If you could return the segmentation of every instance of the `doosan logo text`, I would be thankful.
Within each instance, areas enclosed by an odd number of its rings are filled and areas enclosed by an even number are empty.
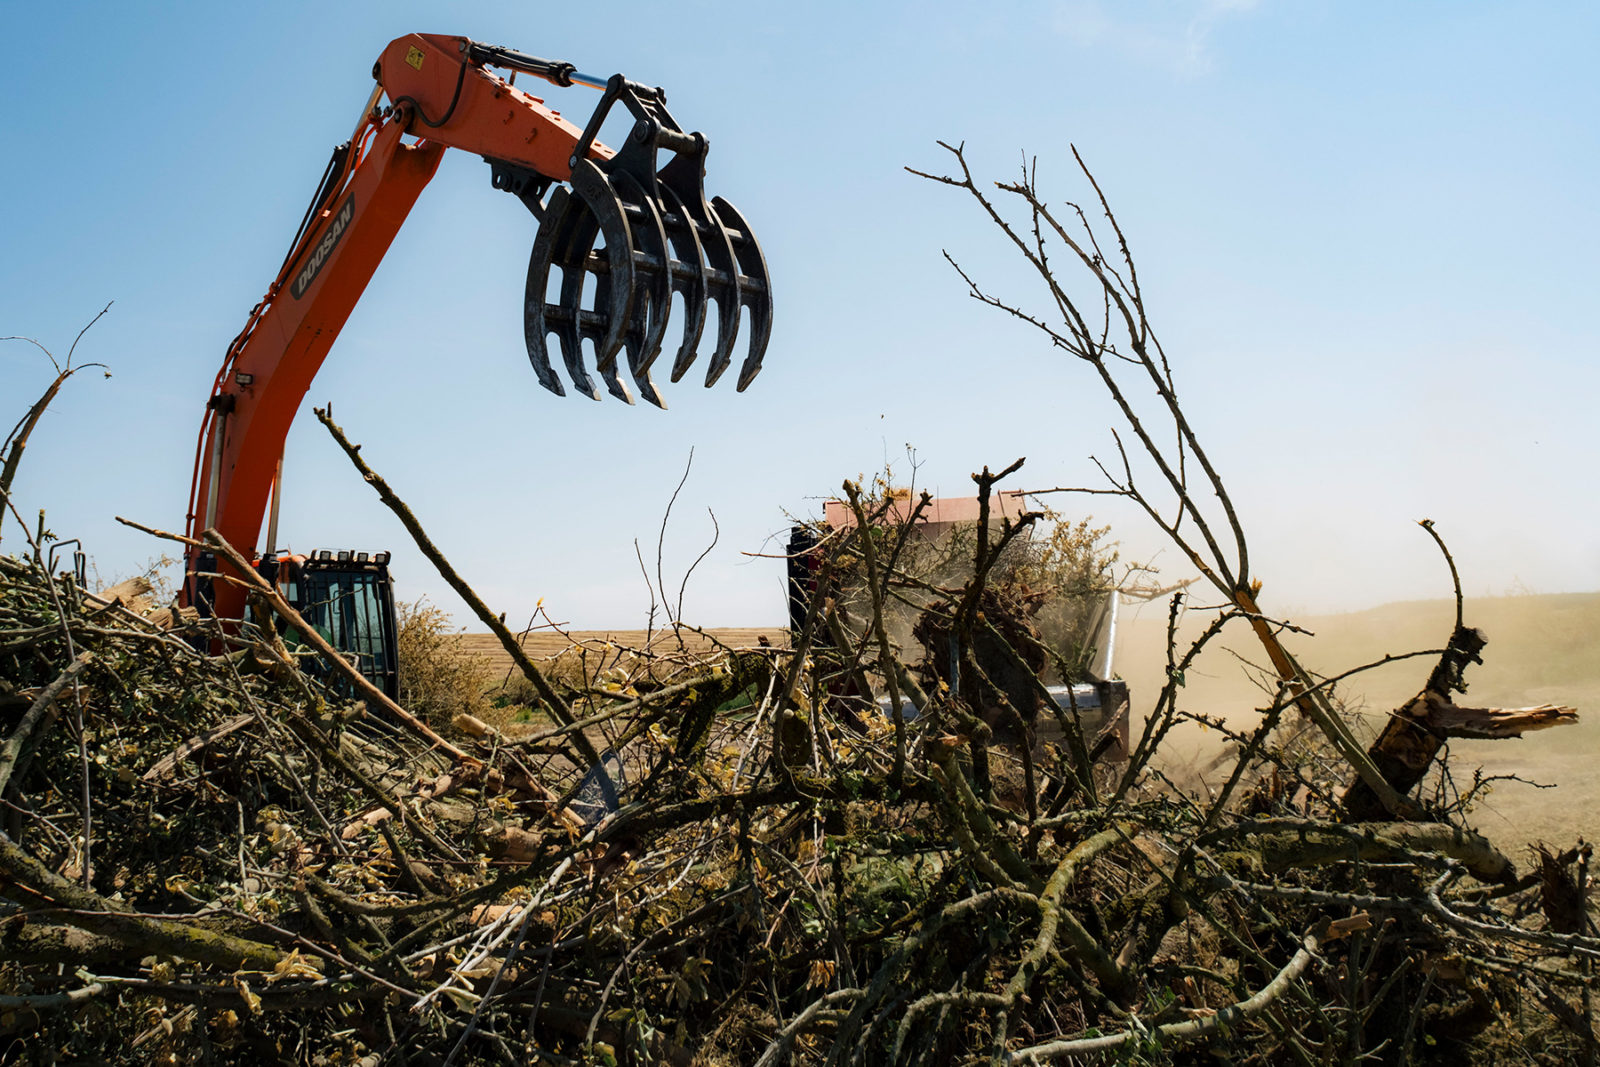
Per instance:
[[[354,205],[352,196],[335,214],[328,230],[311,253],[308,260],[296,276],[291,287],[292,296],[297,299],[310,287],[328,258],[338,243],[353,217]]]

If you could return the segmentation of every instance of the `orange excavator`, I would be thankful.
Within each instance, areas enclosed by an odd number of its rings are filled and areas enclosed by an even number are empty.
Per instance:
[[[605,80],[582,74],[572,65],[454,36],[414,34],[390,42],[372,69],[376,83],[349,141],[337,146],[281,268],[229,348],[213,385],[197,445],[187,524],[191,539],[210,527],[271,575],[343,649],[357,655],[373,680],[394,692],[393,615],[385,553],[322,552],[293,558],[277,551],[276,524],[283,444],[304,394],[413,205],[449,146],[478,154],[489,164],[493,188],[515,194],[538,220],[526,282],[524,320],[527,354],[540,383],[559,396],[567,391],[550,360],[552,335],[572,388],[598,401],[597,378],[611,394],[632,404],[634,390],[652,405],[666,406],[652,376],[676,305],[682,320],[669,370],[672,382],[687,374],[709,325],[715,338],[704,381],[710,387],[731,367],[743,320],[747,333],[736,387],[743,392],[758,373],[770,333],[772,309],[766,263],[750,227],[732,204],[703,192],[707,138],[682,130],[666,109],[665,94],[617,75]],[[210,554],[191,548],[183,596],[187,603],[225,620],[243,616],[244,593],[219,577]],[[603,91],[598,106],[581,130],[515,82],[519,73],[560,87],[583,86]],[[619,149],[596,140],[602,125],[619,104],[632,122]],[[272,514],[265,546],[254,553],[270,497]]]

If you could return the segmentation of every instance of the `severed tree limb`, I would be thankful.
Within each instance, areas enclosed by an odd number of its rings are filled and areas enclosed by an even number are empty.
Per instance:
[[[1438,545],[1449,567],[1456,599],[1456,619],[1452,636],[1422,691],[1392,715],[1367,754],[1389,785],[1402,794],[1410,792],[1425,777],[1449,737],[1492,739],[1521,736],[1522,732],[1577,722],[1575,709],[1551,704],[1519,709],[1463,708],[1451,703],[1450,692],[1466,692],[1464,672],[1471,663],[1479,663],[1488,638],[1479,630],[1464,626],[1461,584],[1454,560],[1430,519],[1419,522]],[[1374,793],[1371,783],[1364,780],[1352,782],[1342,801],[1346,818],[1356,821],[1380,818],[1383,809],[1395,810]]]
[[[1536,945],[1566,954],[1600,960],[1600,939],[1580,935],[1531,930],[1514,925],[1478,921],[1459,914],[1445,905],[1440,894],[1460,874],[1456,868],[1446,871],[1427,888],[1424,897],[1428,910],[1447,924],[1463,931],[1496,939],[1503,938]]]
[[[1043,891],[1044,884],[1007,837],[998,830],[955,761],[955,747],[947,745],[929,745],[930,771],[942,790],[952,815],[952,827],[959,839],[970,833],[970,843],[962,841],[975,863],[999,886],[1016,885],[1037,893]]]
[[[1004,1015],[995,1023],[1003,1036],[1010,1029],[1009,1014],[1027,994],[1035,978],[1045,971],[1047,957],[1057,949],[1058,934],[1064,942],[1065,953],[1081,962],[1093,973],[1110,997],[1120,1000],[1127,996],[1130,984],[1128,974],[1063,905],[1063,898],[1080,871],[1093,862],[1099,853],[1121,842],[1125,837],[1118,828],[1105,830],[1076,845],[1060,862],[1037,898],[1042,914],[1039,932],[1033,944],[1023,956],[1001,995],[1005,998]]]
[[[1230,852],[1246,855],[1270,872],[1358,860],[1365,862],[1421,862],[1428,853],[1454,860],[1480,881],[1504,884],[1516,878],[1514,864],[1481,835],[1441,822],[1384,822],[1332,824],[1300,819],[1263,819],[1246,822],[1201,836],[1204,843],[1243,835],[1247,842],[1229,848]]]
[[[137,955],[166,954],[210,964],[272,971],[284,957],[284,952],[264,943],[191,925],[185,921],[124,913],[122,905],[76,885],[54,873],[4,835],[0,833],[0,877],[32,896],[68,909],[61,917],[72,925],[128,944]]]
[[[1008,1064],[1031,1064],[1113,1050],[1138,1039],[1156,1036],[1163,1041],[1182,1042],[1206,1038],[1262,1011],[1280,997],[1305,971],[1314,960],[1321,943],[1327,936],[1329,921],[1324,920],[1306,934],[1298,951],[1267,985],[1250,997],[1230,1005],[1212,1015],[1149,1029],[1130,1029],[1107,1035],[1044,1043],[1004,1054],[1001,1061]]]
[[[866,990],[854,987],[834,990],[815,1000],[784,1026],[773,1038],[770,1044],[756,1063],[755,1067],[768,1067],[789,1055],[796,1038],[821,1012],[847,1002],[861,1000]]]
[[[1522,708],[1465,708],[1441,701],[1428,694],[1430,707],[1426,714],[1430,725],[1448,737],[1491,739],[1520,737],[1523,733],[1576,723],[1578,714],[1575,709],[1562,705],[1546,704]]]
[[[118,989],[175,1003],[212,1006],[218,1008],[242,1008],[250,1012],[285,1012],[376,999],[392,995],[392,991],[378,984],[362,985],[320,979],[315,981],[262,985],[255,991],[242,990],[238,981],[212,985],[190,982],[159,982],[146,979],[114,975],[85,974],[81,977],[92,982],[91,988]],[[140,1040],[136,1037],[130,1047],[137,1048]],[[155,1034],[164,1033],[164,1028],[158,1025]]]
[[[1488,641],[1480,630],[1458,626],[1422,692],[1393,713],[1368,754],[1387,782],[1403,794],[1413,789],[1426,775],[1449,737],[1493,739],[1521,736],[1522,732],[1576,723],[1577,711],[1569,707],[1548,704],[1516,709],[1459,707],[1451,701],[1449,692],[1465,690],[1461,675],[1469,663],[1479,661],[1478,654]],[[1353,782],[1342,800],[1345,816],[1354,822],[1383,818],[1382,807],[1364,781]]]
[[[75,967],[135,960],[145,954],[145,949],[119,937],[96,934],[73,925],[42,922],[18,913],[0,923],[0,951],[7,960],[19,963],[69,964]]]
[[[14,995],[0,996],[0,1010],[9,1012],[22,1010],[41,1011],[73,1007],[101,994],[107,987],[104,983],[96,982],[67,992],[50,994]]]
[[[559,722],[569,727],[577,720],[570,707],[529,657],[516,637],[471,588],[433,543],[407,505],[394,493],[385,480],[368,466],[359,454],[359,446],[352,444],[332,418],[328,408],[316,408],[315,415],[350,459],[365,481],[372,485],[382,501],[399,519],[417,546],[445,580],[494,634]],[[590,767],[599,766],[602,758],[583,731],[575,731],[570,739]]]
[[[254,714],[246,713],[234,717],[194,736],[178,745],[174,750],[150,766],[141,777],[142,781],[149,782],[175,776],[181,763],[218,741],[257,721]]]

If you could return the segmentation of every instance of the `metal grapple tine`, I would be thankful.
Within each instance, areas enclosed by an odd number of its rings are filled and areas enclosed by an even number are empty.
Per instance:
[[[637,292],[631,316],[626,328],[624,346],[628,356],[629,371],[642,396],[650,403],[665,409],[665,402],[650,376],[651,367],[659,355],[671,312],[671,259],[663,221],[655,201],[632,174],[620,171],[614,175],[615,190],[626,207],[634,246],[632,258],[637,275],[642,277],[641,291]]]
[[[584,159],[571,169],[571,187],[588,211],[600,235],[604,237],[606,254],[600,267],[609,282],[605,287],[597,286],[592,332],[587,335],[594,337],[598,367],[603,371],[613,364],[623,345],[623,339],[638,293],[634,258],[635,247],[625,209],[608,176],[591,159]]]
[[[547,319],[545,298],[558,226],[541,224],[531,251],[525,290],[524,322],[525,344],[530,362],[541,385],[559,396],[564,396],[566,391],[549,361],[548,336],[552,323]],[[569,193],[565,187],[558,187],[552,194],[544,215],[545,219],[567,219],[566,209]]]
[[[656,185],[667,211],[662,216],[672,257],[670,273],[673,293],[683,293],[683,338],[672,358],[672,381],[678,381],[694,361],[694,353],[706,328],[706,297],[709,292],[709,280],[706,276],[706,254],[702,253],[694,222],[677,193],[662,181]]]
[[[659,187],[669,216],[675,221],[666,231],[675,261],[671,275],[671,291],[682,294],[684,301],[684,319],[681,344],[674,356],[670,378],[675,382],[680,379],[694,360],[705,325],[709,283],[700,239],[682,200],[673,189],[663,183]]]
[[[659,389],[650,377],[648,371],[634,376],[635,384],[642,398],[658,408],[665,409],[667,405]],[[641,346],[630,337],[624,344],[624,349],[628,354],[630,365],[634,362]]]
[[[714,209],[708,203],[707,208],[715,232],[702,241],[716,270],[728,277],[716,279],[712,292],[718,308],[718,339],[707,370],[705,387],[713,386],[731,363],[740,325],[741,287],[737,260],[734,254],[729,232]]]
[[[717,342],[706,378],[707,387],[714,383],[731,360],[731,351],[738,332],[738,270],[727,232],[706,200],[703,189],[704,149],[696,154],[680,153],[658,173],[659,184],[674,191],[683,210],[680,216],[695,231],[702,256],[699,268],[707,293],[716,303],[718,312]],[[694,348],[681,349],[673,369],[672,380],[678,381],[696,357]]]
[[[608,392],[615,397],[630,405],[634,403],[632,395],[618,374],[618,362],[614,354],[610,360],[600,360],[597,365],[597,370],[605,384]],[[608,272],[597,275],[594,302],[595,309],[607,308],[611,298],[611,280]],[[585,336],[594,336],[597,349],[603,339],[604,330],[597,322],[592,332],[586,332]]]
[[[554,224],[568,239],[558,242],[556,264],[562,268],[559,304],[553,309],[547,307],[546,316],[554,319],[563,361],[575,389],[594,400],[600,400],[599,392],[582,363],[582,338],[585,327],[582,304],[586,263],[598,229],[579,196],[568,198],[565,207],[565,217],[555,219]]]
[[[557,188],[545,209],[530,257],[525,293],[524,324],[528,356],[542,385],[559,395],[566,395],[549,359],[548,335],[553,332],[557,335],[563,359],[574,387],[596,401],[601,396],[582,365],[581,342],[588,317],[581,306],[587,261],[598,227],[579,197],[564,188]],[[560,302],[554,305],[546,302],[551,266],[561,269]]]
[[[739,292],[740,303],[750,312],[750,334],[746,356],[739,373],[737,390],[742,392],[758,374],[771,333],[772,313],[770,282],[764,257],[748,223],[733,205],[720,196],[712,201],[718,217],[740,232],[731,241],[741,274]]]

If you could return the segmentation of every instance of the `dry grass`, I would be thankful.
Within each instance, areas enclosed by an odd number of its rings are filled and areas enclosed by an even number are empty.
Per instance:
[[[490,673],[482,660],[466,651],[462,645],[462,635],[452,627],[447,613],[423,600],[398,605],[399,629],[397,638],[400,672],[400,694],[403,704],[415,714],[438,727],[446,726],[459,713],[482,718],[491,708],[485,695],[490,683]]]

